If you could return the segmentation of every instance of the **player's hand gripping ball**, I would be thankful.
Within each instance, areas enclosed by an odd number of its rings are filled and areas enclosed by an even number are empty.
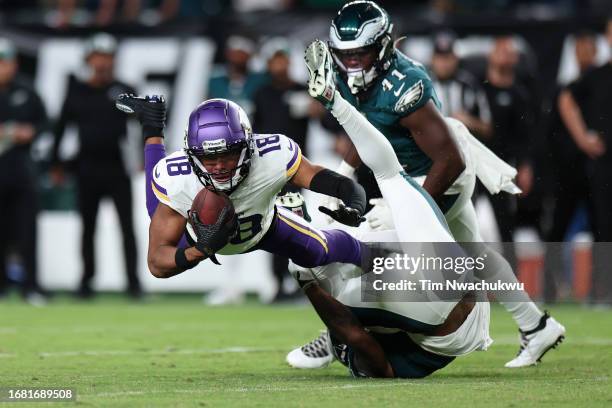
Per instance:
[[[195,232],[197,239],[195,247],[214,261],[214,254],[226,245],[238,232],[239,228],[238,219],[233,204],[227,195],[204,188],[196,195],[189,213],[189,221]]]

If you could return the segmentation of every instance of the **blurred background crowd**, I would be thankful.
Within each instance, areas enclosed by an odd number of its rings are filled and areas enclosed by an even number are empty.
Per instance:
[[[307,94],[301,57],[305,44],[315,37],[326,38],[331,18],[344,1],[302,0],[0,0],[0,299],[15,286],[31,304],[44,304],[49,294],[45,288],[74,290],[80,299],[90,299],[102,285],[96,283],[101,258],[110,256],[96,245],[100,204],[112,199],[117,214],[118,246],[112,252],[122,259],[127,294],[134,299],[143,298],[146,277],[142,227],[139,222],[142,168],[139,136],[125,116],[114,109],[113,98],[121,93],[165,90],[172,108],[185,96],[177,90],[190,88],[196,101],[211,97],[230,98],[245,108],[257,133],[284,133],[297,141],[306,155],[333,168],[348,149],[346,135]],[[547,0],[420,0],[379,2],[390,13],[399,50],[428,66],[445,115],[459,119],[487,146],[518,169],[517,184],[524,191],[518,198],[505,194],[491,196],[482,188],[475,197],[487,240],[504,242],[503,250],[535,299],[547,301],[576,300],[601,305],[612,304],[612,274],[606,256],[612,249],[612,197],[612,19],[610,1]],[[41,218],[68,212],[78,216],[80,228],[72,237],[78,250],[78,276],[71,285],[53,284],[58,265],[45,257],[56,248],[47,242],[64,239],[62,218],[41,222]],[[248,288],[233,284],[257,264],[228,260],[228,278],[216,280],[206,301],[212,304],[240,302]],[[274,258],[262,264],[270,289],[267,301],[294,300],[297,289],[286,273],[286,260]],[[160,55],[142,45],[123,46],[129,41],[154,39],[162,42],[169,38],[178,41]],[[199,53],[180,45],[195,38],[207,39]],[[187,118],[178,108],[170,111],[170,121],[182,122]],[[168,144],[179,147],[182,135],[174,134]],[[57,53],[57,44],[66,44],[65,53]],[[155,62],[155,69],[146,69],[148,58]],[[62,55],[72,61],[61,68]],[[529,246],[513,245],[519,241],[530,241]]]

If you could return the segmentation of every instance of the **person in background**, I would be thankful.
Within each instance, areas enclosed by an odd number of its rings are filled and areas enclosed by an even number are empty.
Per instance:
[[[597,53],[596,34],[592,31],[584,30],[579,32],[575,36],[575,55],[580,75],[584,74],[586,71],[594,66],[596,62]]]
[[[519,170],[515,181],[522,192],[522,197],[529,195],[533,185],[533,173],[530,161],[530,129],[533,124],[533,120],[528,108],[529,104],[529,94],[516,80],[516,65],[520,57],[512,36],[503,36],[496,39],[493,49],[488,58],[487,75],[484,87],[491,111],[492,119],[492,127],[491,136],[483,141],[495,154],[503,160],[515,166]],[[504,254],[516,272],[516,257],[513,243],[516,224],[517,201],[514,195],[502,194],[488,195],[496,218],[501,240],[504,244]]]
[[[227,38],[224,53],[225,65],[214,68],[208,86],[207,99],[214,98],[222,98],[230,100],[240,105],[249,117],[253,118],[254,108],[253,99],[256,91],[265,81],[265,74],[251,72],[249,65],[252,57],[256,50],[255,42],[245,36],[235,35]],[[238,277],[243,266],[243,259],[234,257],[223,260],[225,264],[231,264],[230,270],[232,270],[231,276],[224,276],[219,286],[209,293],[204,299],[205,303],[212,306],[231,304],[238,304],[244,302],[244,290],[235,283],[241,281]]]
[[[587,156],[586,165],[587,181],[592,209],[591,226],[594,240],[591,301],[596,304],[612,305],[612,277],[610,272],[611,252],[607,243],[612,242],[612,183],[609,178],[612,173],[612,116],[610,107],[612,106],[612,59],[602,66],[588,70],[584,75],[561,92],[558,101],[560,116],[579,149]],[[612,17],[607,22],[606,35],[607,41],[612,49]]]
[[[113,200],[118,214],[122,232],[125,267],[127,279],[127,294],[134,299],[141,298],[142,292],[136,269],[137,254],[132,209],[132,198],[131,181],[122,158],[121,144],[125,139],[127,131],[127,117],[115,109],[114,102],[116,97],[123,93],[134,93],[133,88],[117,80],[114,75],[114,57],[117,45],[115,39],[110,35],[102,33],[93,36],[86,42],[85,61],[87,68],[87,77],[81,81],[72,78],[60,115],[55,127],[55,142],[52,155],[52,178],[57,185],[63,182],[65,166],[59,159],[58,151],[66,126],[70,124],[75,124],[78,130],[80,149],[76,162],[75,174],[77,181],[79,210],[83,224],[81,247],[83,260],[83,273],[77,295],[84,299],[93,297],[92,282],[95,272],[94,240],[97,215],[100,201],[107,196]]]
[[[222,67],[217,67],[211,76],[208,86],[207,99],[214,98],[222,98],[231,100],[243,107],[249,117],[252,117],[254,108],[253,99],[255,92],[266,81],[266,76],[262,74],[250,72],[249,67],[249,62],[255,51],[255,44],[248,38],[240,36],[231,36],[226,40],[225,58],[226,64]]]
[[[569,292],[569,282],[561,280],[564,258],[560,246],[556,243],[565,241],[568,230],[578,212],[586,213],[590,212],[588,188],[585,182],[587,178],[586,167],[587,156],[576,144],[566,127],[561,118],[557,102],[560,93],[565,87],[556,90],[553,96],[549,114],[547,133],[548,138],[547,149],[550,156],[550,168],[554,184],[551,196],[553,205],[551,225],[550,230],[546,234],[546,240],[549,244],[546,254],[544,274],[544,301],[549,304],[554,303],[559,295]],[[586,72],[594,67],[596,56],[596,38],[594,33],[589,31],[583,31],[575,34],[575,56],[579,71],[579,81]],[[585,101],[581,101],[577,104],[583,106]],[[568,86],[573,87],[573,83]]]
[[[435,35],[433,41],[434,46],[431,63],[432,79],[435,91],[441,102],[441,111],[445,117],[453,117],[463,122],[470,131],[481,138],[485,139],[491,136],[491,115],[486,96],[476,79],[467,71],[459,67],[460,61],[455,51],[456,35],[449,31],[442,31]]]
[[[34,305],[45,305],[46,298],[37,281],[37,219],[38,201],[36,183],[37,177],[30,153],[30,148],[35,138],[47,125],[47,116],[41,100],[30,84],[18,78],[18,66],[15,46],[7,38],[0,38],[0,232],[0,297],[5,296],[8,288],[7,273],[8,256],[12,253],[17,255],[23,268],[24,275],[21,289],[24,300]]]
[[[290,76],[290,44],[284,38],[272,38],[263,45],[261,53],[266,59],[269,81],[263,85],[254,93],[254,114],[253,125],[257,132],[264,133],[280,133],[288,136],[298,144],[303,154],[307,155],[306,140],[308,129],[309,116],[314,114],[317,105],[308,94],[305,85],[295,82]],[[284,281],[295,282],[288,272],[288,258],[278,255],[273,255],[273,271],[278,287],[274,301],[290,299],[296,294],[302,296],[296,284],[292,290],[285,290]],[[280,194],[288,192],[299,192],[298,188],[287,185]]]

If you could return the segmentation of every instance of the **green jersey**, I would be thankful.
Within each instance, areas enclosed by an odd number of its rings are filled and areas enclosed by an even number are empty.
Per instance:
[[[430,78],[424,66],[395,50],[390,67],[385,74],[378,77],[366,92],[367,96],[361,100],[351,93],[349,88],[345,81],[338,77],[336,82],[338,90],[345,99],[354,106],[391,142],[399,161],[409,175],[415,177],[427,174],[432,164],[431,160],[419,147],[407,128],[403,127],[399,123],[402,117],[406,116],[424,106],[431,99],[440,109],[440,103],[436,95]]]

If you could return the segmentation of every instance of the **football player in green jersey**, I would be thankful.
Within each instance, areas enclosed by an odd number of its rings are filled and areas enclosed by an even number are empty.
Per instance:
[[[503,190],[514,194],[521,191],[511,182],[517,171],[499,159],[472,136],[461,122],[443,117],[439,111],[439,102],[428,74],[423,65],[409,58],[395,48],[391,34],[393,26],[386,11],[372,1],[359,1],[346,3],[331,22],[329,47],[313,47],[313,42],[307,50],[307,61],[309,52],[327,52],[333,61],[333,72],[325,77],[325,86],[321,89],[316,89],[317,72],[310,71],[309,92],[334,113],[334,100],[339,98],[351,104],[372,126],[359,130],[378,132],[389,140],[404,171],[422,185],[443,212],[453,237],[459,242],[482,242],[471,198],[477,176],[493,194]],[[565,333],[564,327],[539,309],[524,292],[521,298],[506,298],[500,293],[497,298],[516,321],[520,334],[520,349],[517,357],[507,363],[505,367],[522,367],[536,364],[541,358]],[[516,280],[508,264],[497,254],[490,250],[496,268],[488,268],[484,280]],[[312,362],[304,363],[310,357],[303,352],[291,365],[312,367]],[[359,160],[340,164],[345,175],[359,164]],[[379,225],[394,228],[391,215]],[[341,123],[349,135],[349,125]],[[378,217],[386,211],[377,211]],[[358,159],[358,154],[348,155]],[[305,344],[302,351],[310,348]],[[359,118],[348,119],[356,122]]]

